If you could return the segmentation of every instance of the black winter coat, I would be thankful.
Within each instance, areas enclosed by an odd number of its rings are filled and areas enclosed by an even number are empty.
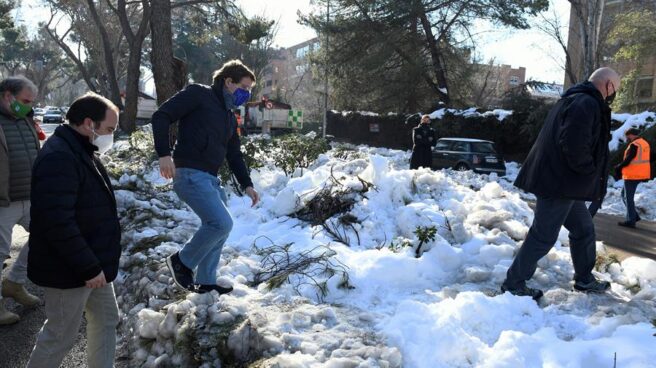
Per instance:
[[[543,198],[561,198],[590,201],[603,199],[606,193],[609,153],[608,145],[610,138],[610,111],[601,94],[591,82],[585,82],[569,89],[551,110],[538,137],[521,169],[514,185]]]
[[[425,167],[430,168],[432,165],[432,148],[436,143],[436,137],[435,130],[427,124],[421,124],[413,129],[413,149],[410,166],[411,169],[416,169],[420,167]]]
[[[114,194],[106,170],[93,152],[97,149],[84,137],[67,125],[62,125],[56,129],[53,136],[45,143],[38,156],[33,169],[31,199],[31,217],[28,260],[28,278],[39,286],[66,289],[80,287],[103,271],[107,282],[112,282],[117,275],[121,250],[120,242],[121,233]]]
[[[173,151],[173,157],[176,167],[191,168],[207,172],[213,175],[217,175],[225,160],[243,188],[253,185],[241,151],[241,145],[237,130],[237,121],[232,111],[226,107],[222,89],[223,82],[221,81],[216,85],[211,87],[199,84],[190,85],[169,99],[153,114],[152,123],[155,148],[159,157],[172,155],[169,139],[169,126],[179,120],[177,142]]]

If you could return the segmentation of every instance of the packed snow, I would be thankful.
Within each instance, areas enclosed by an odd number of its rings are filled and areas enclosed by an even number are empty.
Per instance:
[[[466,118],[475,117],[480,117],[495,116],[498,121],[502,121],[513,113],[511,110],[495,109],[491,111],[482,112],[478,112],[476,107],[471,107],[473,108],[463,109],[464,110],[445,108],[441,108],[429,114],[430,118],[439,120],[444,118],[447,113],[458,116],[462,116]]]
[[[217,277],[218,284],[235,286],[231,295],[185,293],[174,286],[163,259],[181,248],[199,226],[199,219],[179,200],[166,182],[156,177],[156,162],[115,180],[126,249],[122,257],[117,293],[124,319],[122,333],[133,367],[188,366],[210,367],[257,360],[260,366],[309,367],[612,367],[616,358],[618,367],[650,367],[656,359],[656,328],[650,323],[656,316],[656,261],[637,258],[602,265],[597,277],[612,281],[613,295],[588,295],[571,291],[572,266],[564,230],[553,250],[541,262],[531,285],[547,291],[539,305],[529,298],[502,294],[498,290],[514,255],[526,235],[533,216],[525,195],[511,185],[520,166],[509,162],[507,178],[446,170],[408,170],[409,152],[360,146],[341,146],[324,154],[308,169],[289,177],[271,164],[253,172],[253,181],[263,200],[256,208],[228,188],[228,205],[236,223],[224,249]],[[292,275],[278,287],[270,289],[265,283],[256,286],[253,281],[265,265],[262,251],[276,244],[292,254],[326,255],[338,269],[347,272],[348,284],[341,273],[315,273],[313,280],[300,274]],[[352,189],[351,225],[341,228],[349,244],[337,241],[322,228],[291,216],[331,183],[338,181],[341,188]],[[417,259],[419,240],[414,230],[435,225],[435,238],[424,243]],[[339,224],[344,214],[337,214],[327,222]],[[366,191],[364,182],[374,185]],[[597,246],[603,255],[603,243]]]

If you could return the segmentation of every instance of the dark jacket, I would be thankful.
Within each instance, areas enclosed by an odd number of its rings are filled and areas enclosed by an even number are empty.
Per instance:
[[[226,106],[221,88],[216,86],[212,87],[193,83],[169,99],[155,112],[152,118],[152,124],[156,150],[159,157],[171,155],[171,149],[169,139],[169,126],[179,120],[177,142],[173,151],[173,158],[176,166],[201,170],[216,176],[225,159],[241,185],[245,187],[253,185],[242,155],[240,140],[237,131],[237,123],[234,114]]]
[[[66,289],[85,286],[85,281],[93,278],[103,271],[107,282],[113,281],[117,275],[121,248],[120,243],[121,233],[114,194],[107,174],[101,162],[94,154],[96,147],[66,124],[58,127],[39,153],[33,171],[31,215],[28,261],[28,278],[39,286]]]
[[[563,198],[588,201],[601,200],[605,196],[608,177],[608,160],[609,154],[608,143],[610,139],[610,110],[599,91],[589,82],[584,82],[569,89],[550,111],[539,135],[520,171],[514,184],[519,188],[543,198]]]
[[[416,169],[420,167],[426,167],[430,168],[432,165],[432,147],[437,143],[435,131],[429,124],[421,124],[413,129],[413,152],[412,152],[410,168],[412,169]]]
[[[5,207],[9,206],[11,201],[24,200],[29,200],[32,164],[36,158],[40,145],[33,121],[30,117],[23,119],[18,119],[10,115],[0,111],[0,207]],[[4,128],[9,128],[6,132]]]

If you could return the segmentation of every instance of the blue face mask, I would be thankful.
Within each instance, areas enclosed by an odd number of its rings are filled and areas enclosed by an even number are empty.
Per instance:
[[[232,94],[234,106],[240,106],[247,102],[248,101],[250,97],[250,93],[249,91],[242,88],[237,88],[233,94]]]

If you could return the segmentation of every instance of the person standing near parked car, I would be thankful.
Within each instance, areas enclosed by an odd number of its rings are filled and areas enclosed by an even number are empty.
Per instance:
[[[28,231],[30,220],[30,199],[32,168],[40,147],[39,138],[33,122],[30,117],[33,103],[37,95],[37,87],[29,79],[19,76],[4,79],[0,83],[0,265],[9,257],[12,241],[13,227],[18,224]],[[7,275],[0,285],[0,298],[12,298],[17,302],[25,306],[34,306],[40,303],[40,299],[30,293],[23,287],[27,279],[27,260],[29,246],[25,244]],[[6,310],[0,299],[0,326],[15,323],[20,319],[18,315]]]
[[[569,243],[574,269],[574,289],[583,292],[604,292],[610,288],[610,283],[597,280],[592,274],[596,258],[596,241],[595,229],[590,212],[585,205],[585,201],[601,201],[605,195],[608,177],[608,166],[610,130],[610,105],[620,87],[620,79],[617,73],[609,68],[600,68],[591,75],[589,81],[576,85],[569,89],[551,110],[537,139],[518,175],[514,185],[537,196],[537,201],[534,219],[527,236],[508,271],[506,279],[501,287],[502,291],[521,296],[529,296],[536,300],[542,297],[543,291],[528,287],[526,283],[535,273],[538,261],[550,251],[557,239],[562,226],[569,230]]]
[[[113,146],[113,135],[118,123],[118,108],[106,98],[90,92],[75,100],[67,113],[68,123],[58,127],[38,155],[33,170],[30,245],[28,260],[28,276],[31,281],[44,288],[46,320],[39,334],[27,368],[58,367],[75,343],[84,312],[87,323],[87,367],[113,367],[116,346],[116,328],[119,321],[118,308],[112,282],[117,277],[121,248],[121,234],[116,201],[109,177],[95,151],[103,153]]]
[[[432,164],[432,147],[434,147],[437,141],[435,130],[430,125],[430,115],[423,115],[419,125],[413,129],[413,147],[410,164],[410,169],[416,169],[423,167],[431,168]]]
[[[616,175],[624,180],[624,186],[622,192],[622,198],[627,208],[626,220],[618,223],[618,225],[631,228],[635,228],[636,224],[640,219],[635,207],[634,197],[639,183],[646,181],[651,179],[650,146],[646,140],[640,137],[640,131],[633,128],[626,131],[625,135],[626,139],[629,144],[626,149],[624,155],[624,160],[615,167]]]
[[[179,198],[191,207],[201,220],[201,227],[180,251],[167,258],[167,264],[177,285],[182,288],[199,293],[214,291],[222,294],[231,292],[233,288],[216,285],[216,274],[223,246],[234,224],[227,207],[227,198],[217,174],[225,160],[247,195],[251,198],[253,207],[259,202],[259,195],[255,190],[241,152],[241,145],[237,130],[237,123],[232,110],[248,101],[255,78],[254,73],[237,59],[226,63],[214,74],[212,87],[193,83],[169,99],[153,114],[152,121],[155,148],[159,158],[160,170],[163,177],[173,180],[173,188]],[[170,146],[169,135],[170,125],[179,120],[177,142],[174,148]]]

